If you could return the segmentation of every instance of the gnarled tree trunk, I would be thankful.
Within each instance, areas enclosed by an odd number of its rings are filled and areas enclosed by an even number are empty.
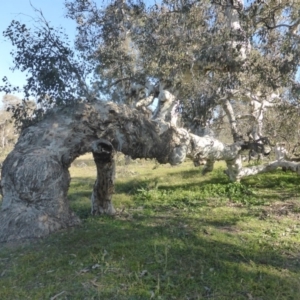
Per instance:
[[[115,149],[134,158],[155,158],[161,163],[179,164],[185,159],[189,137],[186,131],[181,131],[171,127],[159,134],[159,128],[158,123],[150,121],[142,114],[125,106],[119,106],[113,103],[98,101],[90,104],[79,104],[50,111],[43,121],[29,127],[23,131],[13,151],[8,155],[3,164],[1,183],[3,197],[2,208],[0,214],[0,241],[5,241],[41,237],[60,229],[79,224],[80,221],[69,208],[67,196],[70,180],[68,168],[75,158],[87,152],[93,152],[97,169],[98,178],[95,184],[92,196],[92,210],[94,214],[105,213],[114,214],[114,209],[111,203],[111,198],[114,176],[114,167],[113,154]]]
[[[29,238],[36,238],[45,236],[54,231],[79,224],[79,218],[70,210],[67,195],[70,182],[70,177],[68,169],[75,158],[87,152],[92,152],[97,168],[97,179],[94,186],[91,198],[92,204],[92,214],[114,214],[115,210],[111,202],[113,191],[115,166],[114,161],[114,150],[120,151],[134,158],[155,158],[160,163],[180,164],[187,156],[196,161],[207,161],[203,173],[211,171],[216,160],[225,160],[228,167],[227,173],[232,181],[238,180],[242,177],[267,171],[279,167],[288,168],[298,173],[300,169],[299,165],[281,160],[265,166],[243,168],[240,159],[240,152],[244,146],[242,142],[237,142],[231,145],[226,145],[210,136],[199,137],[182,128],[178,128],[167,122],[156,120],[151,121],[143,114],[124,105],[118,105],[106,102],[97,101],[89,104],[83,103],[50,111],[42,121],[30,127],[23,131],[13,151],[8,155],[3,164],[1,183],[3,199],[0,215],[0,242]]]

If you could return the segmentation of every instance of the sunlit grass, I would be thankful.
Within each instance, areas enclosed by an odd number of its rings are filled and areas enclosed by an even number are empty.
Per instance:
[[[114,201],[118,214],[114,217],[90,217],[90,196],[96,174],[91,156],[85,156],[74,162],[70,171],[72,178],[69,194],[71,207],[82,219],[82,226],[54,234],[42,240],[18,245],[2,246],[0,253],[0,299],[48,299],[58,296],[54,299],[268,299],[300,299],[300,260],[299,256],[300,228],[299,178],[294,173],[278,171],[244,179],[240,184],[230,183],[223,173],[224,164],[220,163],[214,172],[203,177],[199,168],[193,168],[191,161],[177,167],[157,166],[154,162],[141,160],[126,167],[121,159],[118,164]]]

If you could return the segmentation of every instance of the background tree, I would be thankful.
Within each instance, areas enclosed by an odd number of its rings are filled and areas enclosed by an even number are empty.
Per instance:
[[[5,149],[10,148],[14,145],[18,137],[18,133],[14,125],[15,125],[12,110],[11,112],[12,107],[16,107],[21,105],[22,100],[14,95],[7,94],[3,96],[2,101],[2,106],[0,110],[0,144],[0,148],[2,148],[2,152]]]
[[[66,1],[69,17],[77,21],[78,33],[76,44],[78,50],[83,51],[97,67],[95,69],[94,86],[102,92],[120,98],[115,101],[131,101],[136,90],[130,88],[137,85],[147,88],[148,93],[155,95],[156,90],[149,88],[149,82],[153,84],[168,80],[167,87],[181,102],[185,124],[193,129],[199,124],[204,125],[213,119],[216,126],[218,106],[222,107],[230,120],[233,139],[237,140],[241,134],[237,125],[238,121],[232,108],[232,100],[251,102],[262,112],[268,102],[280,101],[280,90],[289,90],[296,74],[299,56],[298,35],[299,16],[298,12],[299,4],[288,1],[253,1],[245,7],[242,0],[228,1],[163,1],[158,5],[148,8],[142,1],[115,1],[103,9],[88,1]],[[254,139],[258,139],[263,134],[261,121],[253,120],[257,128]],[[253,113],[246,104],[247,110],[242,113],[253,117]]]
[[[148,102],[159,95],[159,84],[164,82],[164,88],[179,99],[184,125],[199,133],[209,124],[219,126],[217,121],[224,110],[230,121],[233,140],[237,140],[241,135],[236,114],[232,107],[232,100],[256,103],[256,108],[269,102],[280,101],[283,90],[290,90],[297,70],[299,51],[297,30],[299,25],[298,4],[290,1],[255,1],[244,4],[242,0],[196,1],[164,1],[149,8],[141,1],[114,1],[103,7],[99,7],[92,1],[66,1],[67,16],[76,21],[78,32],[75,44],[76,53],[69,45],[66,36],[61,36],[62,31],[55,31],[39,11],[40,28],[32,30],[23,24],[14,21],[5,34],[20,50],[15,53],[16,68],[29,71],[28,83],[24,87],[25,94],[37,97],[37,102],[58,103],[71,102],[79,98],[85,99],[105,95],[115,101],[132,105],[147,94],[151,98]],[[262,136],[261,122],[253,120],[253,113],[249,109],[244,114],[252,117],[255,139]]]

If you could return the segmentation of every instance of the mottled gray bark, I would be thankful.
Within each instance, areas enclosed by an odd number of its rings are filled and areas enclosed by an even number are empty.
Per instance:
[[[245,167],[241,169],[237,176],[235,180],[239,181],[241,178],[254,175],[261,173],[264,173],[272,171],[277,169],[278,168],[282,168],[285,170],[290,170],[297,173],[299,176],[300,174],[300,164],[297,162],[292,161],[288,161],[281,159],[282,160],[278,160],[262,165],[250,167]]]
[[[115,215],[115,210],[112,203],[112,196],[114,192],[115,168],[115,162],[114,158],[115,152],[113,147],[111,143],[105,140],[100,139],[93,144],[93,155],[94,159],[97,169],[97,178],[95,182],[91,198],[92,208],[91,213],[94,215],[106,214],[111,215]]]
[[[71,226],[77,225],[81,222],[70,210],[68,202],[66,201],[70,178],[68,170],[57,156],[47,149],[39,147],[26,149],[16,149],[10,153],[4,162],[1,181],[3,197],[2,209],[0,215],[0,242],[5,241],[44,236],[54,231]]]
[[[112,202],[115,166],[114,161],[114,151],[119,151],[134,158],[155,158],[160,163],[180,164],[187,156],[196,161],[206,161],[204,173],[212,170],[214,162],[218,160],[225,160],[228,167],[227,173],[232,181],[238,180],[242,177],[270,170],[279,166],[291,169],[298,173],[300,169],[298,165],[289,162],[279,161],[264,167],[242,168],[240,157],[240,152],[244,146],[241,141],[230,145],[226,145],[210,136],[199,137],[182,128],[178,128],[165,121],[154,120],[150,121],[145,115],[124,105],[118,105],[111,103],[98,101],[93,103],[76,105],[50,111],[42,121],[30,127],[23,131],[13,151],[8,155],[3,164],[1,181],[3,200],[0,215],[0,242],[30,238],[37,238],[67,227],[78,225],[80,221],[69,208],[67,194],[70,182],[69,167],[75,158],[87,152],[92,152],[97,168],[97,179],[94,186],[91,198],[92,206],[92,214],[115,214]]]
[[[3,196],[3,200],[0,215],[0,242],[5,241],[41,237],[60,229],[79,224],[79,220],[70,209],[67,197],[70,180],[68,168],[75,158],[87,152],[93,152],[97,168],[98,177],[94,187],[92,198],[92,207],[93,213],[113,213],[114,209],[111,203],[111,194],[113,183],[114,164],[112,159],[113,151],[106,153],[107,149],[120,151],[134,158],[155,158],[161,163],[179,164],[185,159],[189,138],[186,132],[172,127],[167,128],[164,132],[160,132],[158,123],[150,121],[142,114],[125,106],[119,106],[113,103],[97,101],[91,104],[79,104],[61,109],[55,109],[49,112],[44,120],[26,129],[22,132],[14,149],[7,157],[3,164],[1,183]]]

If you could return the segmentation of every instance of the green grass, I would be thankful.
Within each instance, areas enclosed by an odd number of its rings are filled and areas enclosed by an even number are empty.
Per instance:
[[[70,205],[82,219],[82,226],[57,233],[39,241],[33,241],[18,245],[2,245],[0,252],[0,299],[122,299],[126,300],[147,299],[300,299],[300,225],[299,178],[293,173],[279,171],[247,178],[238,183],[230,183],[223,173],[221,162],[214,172],[203,177],[199,168],[194,168],[189,161],[178,167],[162,166],[156,167],[154,163],[142,161],[125,167],[121,162],[118,168],[114,199],[118,214],[114,217],[90,217],[90,196],[96,173],[89,156],[85,156],[74,163],[71,169],[72,180],[69,192]]]

